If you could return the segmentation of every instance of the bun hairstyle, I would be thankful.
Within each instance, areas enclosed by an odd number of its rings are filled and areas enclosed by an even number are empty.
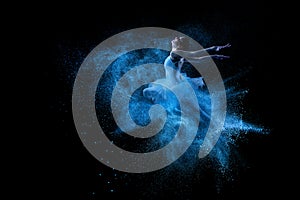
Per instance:
[[[183,36],[182,36],[178,38],[180,39],[179,40],[178,49],[183,50],[184,50],[188,51],[190,48],[190,42],[188,38]]]
[[[182,36],[181,38],[180,36],[180,49],[185,50],[189,50],[190,46],[189,39],[186,37]]]

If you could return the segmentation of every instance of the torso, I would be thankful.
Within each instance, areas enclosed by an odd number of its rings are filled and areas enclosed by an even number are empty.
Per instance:
[[[179,61],[181,57],[175,54],[177,57],[173,56],[175,55],[171,52],[169,56],[165,59],[164,64],[165,71],[166,75],[166,79],[170,82],[171,85],[177,84],[178,80],[177,82],[176,76],[176,72],[178,69],[178,61]]]

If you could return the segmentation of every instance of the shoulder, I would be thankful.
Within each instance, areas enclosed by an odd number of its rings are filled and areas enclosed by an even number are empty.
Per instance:
[[[180,60],[182,58],[179,54],[178,55],[176,51],[171,51],[170,54],[171,59],[174,60]]]
[[[193,55],[194,53],[193,51],[179,50],[175,50],[170,53],[174,54],[174,57],[176,57],[176,54],[178,58],[179,56],[179,59],[183,57],[186,58],[195,56]]]

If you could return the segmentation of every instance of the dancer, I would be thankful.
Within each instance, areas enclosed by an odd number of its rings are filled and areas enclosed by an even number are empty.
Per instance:
[[[216,54],[206,54],[208,53],[217,52],[222,49],[230,47],[232,45],[228,44],[221,46],[214,46],[207,48],[194,51],[189,51],[189,43],[188,38],[184,37],[175,37],[171,42],[172,49],[168,57],[164,60],[165,77],[164,79],[160,79],[154,82],[149,84],[149,86],[143,90],[143,96],[154,103],[158,103],[162,101],[166,100],[166,91],[164,85],[168,88],[180,87],[180,83],[186,80],[191,82],[195,88],[200,88],[205,85],[202,77],[198,77],[194,78],[188,77],[181,73],[182,65],[189,60],[189,62],[201,62],[208,58],[220,59],[220,60],[229,58],[229,56],[222,55]]]

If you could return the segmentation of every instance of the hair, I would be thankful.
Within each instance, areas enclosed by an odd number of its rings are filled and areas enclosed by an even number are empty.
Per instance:
[[[188,50],[189,50],[190,46],[189,39],[187,37],[181,36],[180,39],[180,43],[181,49]]]

